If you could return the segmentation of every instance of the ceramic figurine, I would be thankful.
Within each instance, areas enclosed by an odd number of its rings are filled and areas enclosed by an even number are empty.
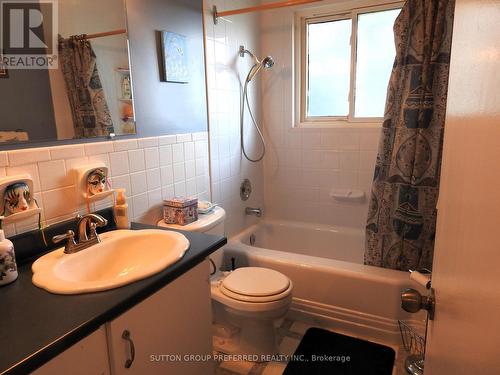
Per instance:
[[[23,212],[28,210],[31,204],[32,200],[31,193],[29,187],[26,183],[22,182],[18,182],[8,186],[5,190],[4,199],[5,203],[5,207],[4,212],[6,211],[12,214]]]
[[[94,170],[88,175],[87,180],[87,190],[89,193],[89,195],[95,195],[102,192],[106,190],[106,172],[102,169],[99,168]]]

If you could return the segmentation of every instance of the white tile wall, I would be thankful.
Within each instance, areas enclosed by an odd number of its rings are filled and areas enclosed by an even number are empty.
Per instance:
[[[76,145],[26,149],[0,152],[0,176],[29,173],[34,181],[34,197],[43,209],[44,224],[48,225],[71,218],[77,214],[86,211],[86,207],[76,199],[79,194],[76,190],[73,171],[75,167],[100,160],[110,167],[110,182],[113,188],[125,188],[128,199],[130,218],[135,221],[150,223],[154,223],[161,218],[162,200],[181,193],[197,196],[201,199],[210,199],[208,159],[208,132],[197,133],[138,139],[91,143]],[[8,236],[38,228],[37,216],[4,227]],[[94,204],[92,209],[99,209],[112,205],[112,198]],[[173,169],[179,170],[175,176]]]
[[[144,154],[144,150],[142,149],[138,149],[134,150],[128,150],[129,168],[130,172],[137,172],[145,169],[146,166]],[[124,154],[120,153],[118,153],[122,155]],[[115,162],[116,164],[116,159]]]
[[[245,78],[252,65],[251,57],[240,58],[238,54],[239,46],[243,45],[248,49],[259,55],[259,13],[233,16],[229,21],[221,19],[217,25],[213,25],[212,6],[216,4],[219,10],[230,9],[260,4],[258,0],[208,0],[206,4],[205,22],[206,28],[206,51],[210,132],[211,186],[213,200],[223,207],[227,211],[226,230],[228,235],[233,235],[257,220],[253,217],[249,217],[244,214],[245,206],[263,207],[263,163],[252,164],[241,157],[239,119],[241,83]],[[260,118],[259,79],[255,79],[249,87],[250,102],[254,105],[256,117]],[[245,142],[253,156],[258,150],[258,141],[247,116]],[[252,197],[246,202],[242,202],[239,196],[239,186],[244,178],[249,178],[253,185]],[[185,157],[187,161],[192,154],[192,146],[185,142]],[[204,145],[194,146],[195,155],[203,151]],[[195,170],[202,168],[195,163]]]
[[[380,126],[365,127],[313,129],[293,128],[293,109],[294,105],[293,78],[293,30],[294,14],[291,8],[262,12],[260,29],[262,54],[274,56],[275,64],[272,70],[263,72],[262,93],[262,107],[265,131],[269,141],[269,151],[265,160],[265,206],[268,216],[274,218],[315,222],[336,225],[361,227],[365,225],[368,203],[359,204],[337,203],[328,195],[332,189],[362,189],[369,195],[378,145]]]
[[[340,138],[347,132],[350,138],[358,140],[346,150],[343,145],[337,146],[323,144],[317,145],[312,145],[306,141],[298,145],[290,146],[283,145],[275,148],[265,160],[265,188],[266,208],[269,216],[275,218],[323,223],[334,225],[361,227],[365,224],[368,199],[363,204],[355,203],[339,203],[330,198],[330,192],[335,189],[360,189],[366,192],[368,198],[370,192],[376,154],[379,129],[323,129],[314,131],[323,140],[331,136]],[[361,145],[360,138],[368,135],[374,139],[374,143]],[[304,130],[298,129],[289,129],[284,132],[295,132],[304,136]],[[275,139],[271,133],[271,140]]]

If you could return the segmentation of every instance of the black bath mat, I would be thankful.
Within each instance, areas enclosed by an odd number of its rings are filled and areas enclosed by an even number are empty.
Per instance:
[[[317,328],[310,328],[306,332],[293,356],[282,375],[391,375],[394,366],[395,354],[393,348]]]

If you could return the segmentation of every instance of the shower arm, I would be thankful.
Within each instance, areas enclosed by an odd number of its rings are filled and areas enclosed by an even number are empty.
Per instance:
[[[245,54],[249,54],[254,60],[256,64],[260,64],[261,62],[252,52],[246,49],[245,48],[243,45],[240,45],[239,52],[239,56],[244,58]]]

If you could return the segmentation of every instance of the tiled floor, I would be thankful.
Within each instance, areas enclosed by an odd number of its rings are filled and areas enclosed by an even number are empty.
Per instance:
[[[215,375],[281,375],[286,367],[286,362],[264,362],[260,363],[245,361],[229,360],[231,361],[220,361],[217,365]],[[306,323],[292,320],[287,318],[282,321],[277,329],[280,354],[287,355],[292,355],[295,351],[307,329],[313,326]],[[396,351],[396,361],[395,368],[393,372],[394,375],[401,375],[406,374],[402,366],[405,355],[403,349],[399,350],[397,347],[393,347]],[[327,327],[319,327],[327,329]]]

